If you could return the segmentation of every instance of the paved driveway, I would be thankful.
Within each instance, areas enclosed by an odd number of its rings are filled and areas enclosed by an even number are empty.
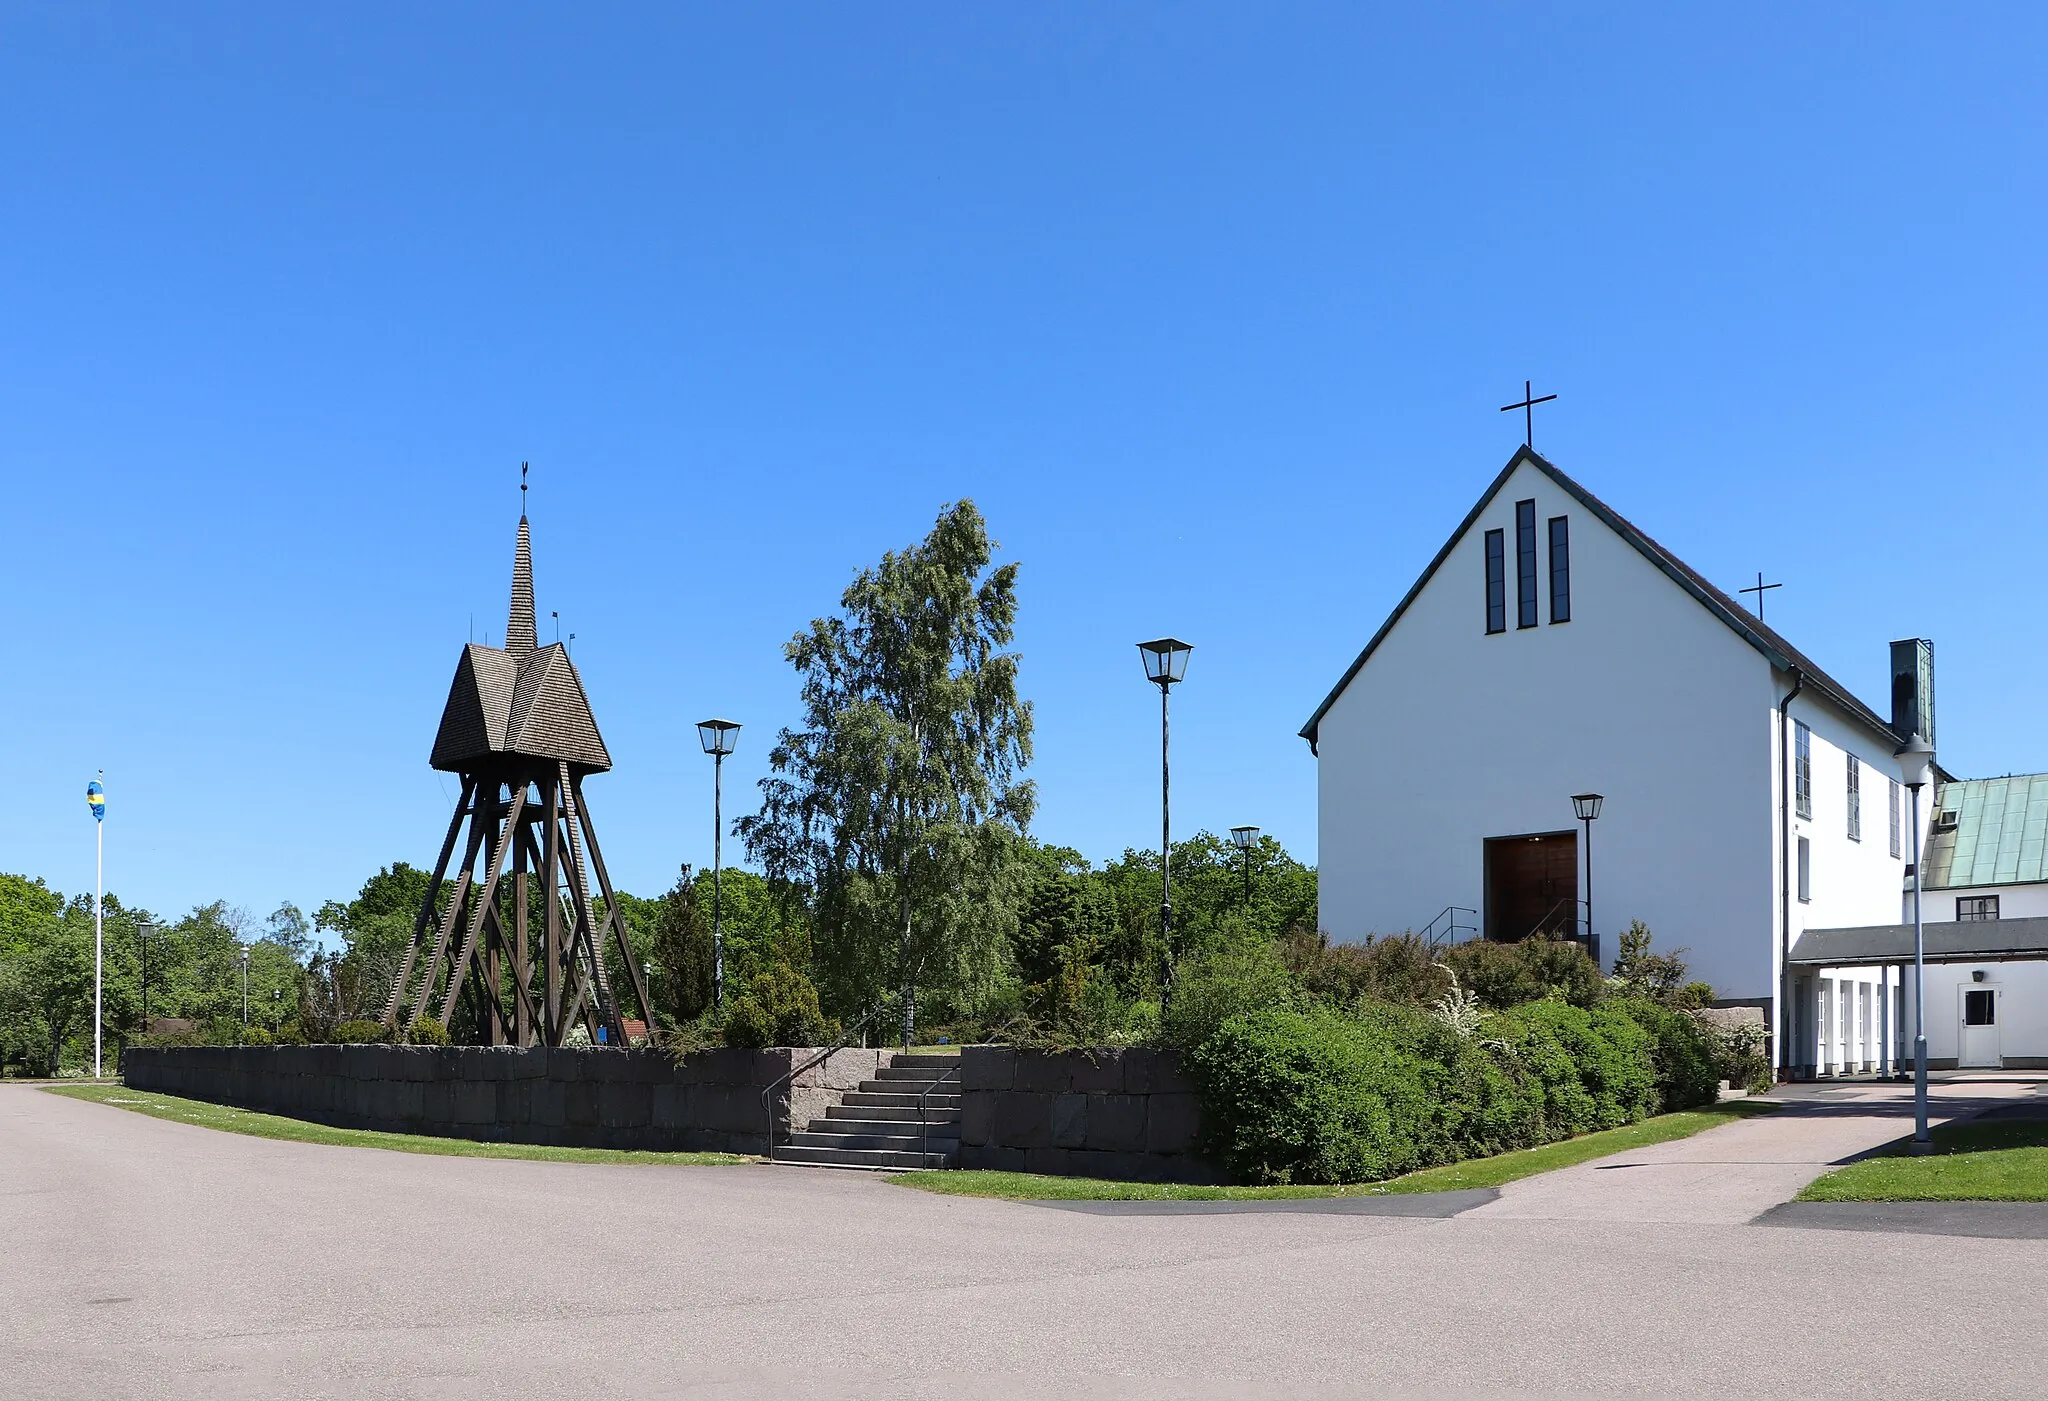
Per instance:
[[[912,1193],[863,1176],[805,1169],[612,1167],[439,1158],[272,1142],[179,1125],[21,1088],[0,1088],[0,1391],[13,1398],[762,1397],[972,1398],[1471,1395],[1954,1396],[2038,1396],[2048,1344],[2048,1244],[1617,1219],[1567,1221],[1471,1212],[1447,1220],[1308,1213],[1112,1216]],[[1914,1296],[1939,1302],[1921,1322],[1899,1311]]]

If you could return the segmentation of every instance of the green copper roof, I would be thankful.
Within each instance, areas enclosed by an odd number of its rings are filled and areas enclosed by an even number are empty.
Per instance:
[[[2048,881],[2048,773],[1950,781],[1937,785],[1936,812],[1955,814],[1953,830],[1943,830],[1939,821],[1926,854],[1928,888],[1959,888]]]

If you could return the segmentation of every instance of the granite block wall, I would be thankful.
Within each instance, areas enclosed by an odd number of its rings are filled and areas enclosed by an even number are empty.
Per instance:
[[[121,1061],[123,1082],[130,1086],[353,1128],[563,1146],[759,1154],[766,1151],[769,1113],[773,1113],[778,1141],[840,1101],[844,1091],[873,1076],[886,1052],[847,1047],[776,1093],[772,1108],[763,1108],[763,1091],[814,1052],[804,1048],[714,1049],[678,1059],[652,1049],[316,1045],[312,1046],[128,1048]]]
[[[1172,1051],[1143,1048],[1112,1048],[1056,1052],[996,1046],[969,1046],[962,1049],[962,1111],[960,1166],[1130,1180],[1212,1183],[1225,1180],[1220,1170],[1196,1154],[1201,1116],[1195,1090]]]

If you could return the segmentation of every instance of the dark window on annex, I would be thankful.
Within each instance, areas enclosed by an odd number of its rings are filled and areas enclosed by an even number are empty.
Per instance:
[[[1538,572],[1535,501],[1531,499],[1516,504],[1516,527],[1518,562],[1518,628],[1530,628],[1538,625]]]
[[[1506,631],[1504,531],[1496,529],[1485,533],[1486,593],[1486,630],[1489,634]]]
[[[1999,897],[1995,895],[1974,897],[1958,897],[1956,904],[1956,918],[1958,922],[1994,921],[1999,919]]]
[[[1554,624],[1570,621],[1571,615],[1570,574],[1568,517],[1552,517],[1548,522],[1548,532],[1550,595],[1549,621]]]
[[[1812,741],[1810,728],[1802,722],[1795,722],[1795,750],[1794,765],[1795,811],[1798,818],[1811,820],[1812,815]]]
[[[1857,758],[1852,755],[1846,759],[1846,770],[1847,836],[1851,841],[1861,841],[1860,764]]]

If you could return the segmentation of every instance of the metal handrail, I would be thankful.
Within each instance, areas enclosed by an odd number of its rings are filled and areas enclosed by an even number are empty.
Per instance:
[[[849,1046],[859,1033],[863,1033],[868,1025],[889,1006],[887,995],[845,1031],[838,1041],[792,1069],[763,1089],[762,1098],[767,1125],[767,1158],[772,1161],[775,1144],[775,1117],[772,1104],[772,1096],[776,1090],[792,1082],[798,1076]]]
[[[961,1071],[961,1063],[957,1062],[946,1070],[919,1095],[918,1106],[920,1129],[920,1147],[918,1168],[922,1170],[926,1169],[928,1156],[928,1135],[929,1123],[926,1105],[928,1098],[947,1078]]]
[[[1477,924],[1478,910],[1452,905],[1447,907],[1424,926],[1417,937],[1431,946],[1441,943],[1454,943],[1458,932],[1463,929],[1477,935],[1479,929]],[[1458,915],[1471,915],[1474,921],[1470,924],[1460,923]],[[1440,933],[1437,928],[1441,922],[1446,926]]]

